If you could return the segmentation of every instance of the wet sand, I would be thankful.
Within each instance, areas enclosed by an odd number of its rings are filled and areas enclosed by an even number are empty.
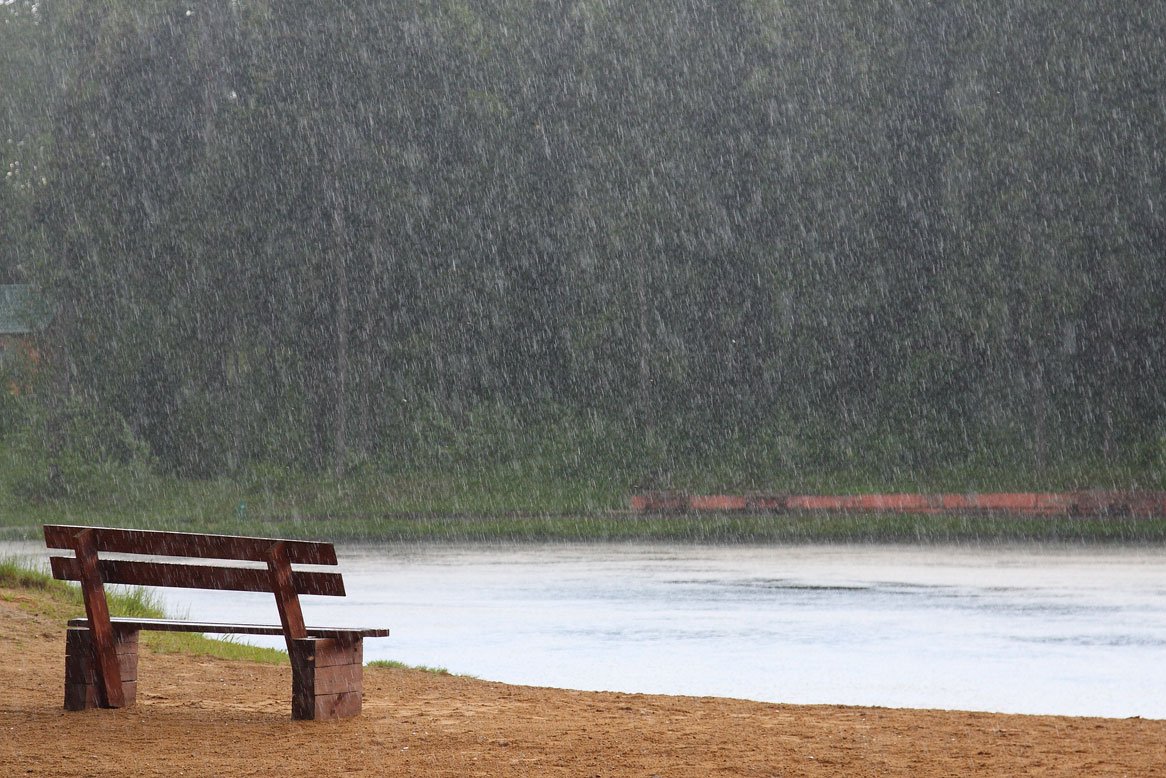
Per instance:
[[[1059,717],[832,706],[794,706],[725,699],[582,692],[515,686],[407,670],[366,668],[364,712],[358,717],[338,722],[290,721],[290,668],[141,652],[138,701],[132,708],[69,713],[63,710],[64,620],[39,613],[35,594],[0,589],[0,679],[5,696],[0,712],[0,775],[144,775],[615,776],[942,776],[967,775],[1166,776],[1166,721]]]

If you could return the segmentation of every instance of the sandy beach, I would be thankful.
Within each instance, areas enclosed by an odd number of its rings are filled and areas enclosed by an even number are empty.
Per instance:
[[[0,589],[0,642],[6,659],[0,672],[6,694],[0,710],[0,775],[75,776],[102,774],[149,776],[216,775],[541,776],[903,776],[993,775],[1124,776],[1166,775],[1166,721],[1061,717],[832,706],[796,706],[724,699],[583,692],[516,686],[408,670],[366,668],[363,714],[340,722],[291,722],[289,667],[143,652],[140,658],[138,702],[133,708],[67,713],[62,706],[64,623],[43,613],[33,592]]]

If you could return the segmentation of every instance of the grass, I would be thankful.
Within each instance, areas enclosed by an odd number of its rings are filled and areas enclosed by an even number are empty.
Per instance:
[[[287,664],[287,653],[273,649],[257,647],[238,642],[210,639],[198,634],[143,631],[139,640],[158,653],[172,653],[274,664]],[[54,579],[46,573],[31,569],[13,560],[0,560],[0,588],[32,590],[45,595],[43,607],[49,614],[63,621],[85,613],[79,587]],[[147,588],[135,587],[122,590],[107,590],[107,601],[112,616],[151,618],[167,618],[157,599]]]
[[[0,559],[0,598],[5,598],[3,590],[25,590],[41,595],[32,602],[21,602],[24,606],[62,621],[83,614],[84,607],[79,587],[53,578],[48,574],[11,559]],[[249,645],[232,639],[211,639],[199,634],[142,630],[139,640],[156,652],[272,664],[287,664],[289,660],[286,651]],[[120,591],[106,591],[111,615],[144,618],[168,618],[157,598],[146,588],[135,587]],[[449,670],[440,667],[414,666],[391,660],[373,660],[367,666],[414,670],[439,675],[450,675]]]
[[[451,674],[445,667],[419,666],[413,666],[394,660],[374,660],[367,663],[367,667],[377,667],[393,669],[406,669],[446,676]]]
[[[927,516],[892,514],[721,515],[558,517],[489,517],[477,519],[420,518],[416,519],[373,518],[361,520],[336,519],[318,526],[319,531],[346,538],[400,541],[489,542],[661,542],[731,544],[736,543],[776,543],[780,544],[882,542],[907,543],[1030,542],[1166,543],[1166,519],[1098,518],[1045,518],[989,516]]]
[[[80,498],[25,500],[0,490],[0,533],[7,528],[51,523],[114,524],[148,527],[196,527],[203,531],[238,531],[265,525],[275,516],[294,524],[341,516],[357,519],[374,515],[491,515],[546,512],[588,514],[612,511],[626,504],[627,490],[589,481],[559,482],[515,474],[509,467],[500,467],[455,474],[420,472],[408,474],[360,474],[341,480],[320,476],[286,474],[197,481],[151,475],[124,479],[110,478],[104,493]]]
[[[625,512],[585,515],[525,515],[519,514],[471,516],[345,514],[303,515],[192,516],[179,520],[142,515],[72,515],[59,520],[83,524],[357,542],[406,542],[486,543],[542,542],[645,542],[730,544],[763,543],[786,544],[819,543],[908,543],[917,544],[1023,542],[1166,544],[1166,518],[1104,517],[1038,517],[991,515],[840,514],[810,513],[742,515],[736,514],[637,515]],[[23,524],[4,527],[2,538],[32,540],[39,538],[39,526]]]
[[[10,483],[20,468],[0,453],[0,539],[34,539],[42,523],[66,523],[353,541],[513,542],[518,541],[643,541],[712,543],[1036,541],[1166,543],[1166,519],[866,515],[638,516],[627,511],[629,495],[646,487],[594,467],[586,473],[561,473],[543,461],[505,461],[471,466],[391,471],[372,466],[356,468],[344,480],[271,466],[257,466],[233,479],[188,480],[136,470],[107,475],[96,492],[55,499],[21,497]],[[706,467],[691,465],[652,485],[679,486],[693,493],[749,492],[851,494],[878,492],[1034,491],[1091,488],[1166,489],[1160,469],[1099,462],[1064,462],[1040,474],[996,462],[927,471],[860,469],[784,470],[750,465],[763,474],[748,477],[740,462],[725,460]]]

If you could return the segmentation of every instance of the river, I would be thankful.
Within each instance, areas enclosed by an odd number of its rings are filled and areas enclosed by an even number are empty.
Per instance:
[[[517,545],[513,546],[338,546],[347,598],[305,597],[303,608],[308,623],[391,627],[392,638],[365,641],[365,660],[392,659],[510,683],[594,690],[737,697],[776,702],[867,705],[1166,719],[1166,549],[1022,547]],[[271,622],[276,614],[270,595],[157,589],[172,614],[200,620]],[[44,556],[28,544],[0,544],[0,555]],[[255,639],[259,644],[280,645],[279,640]]]

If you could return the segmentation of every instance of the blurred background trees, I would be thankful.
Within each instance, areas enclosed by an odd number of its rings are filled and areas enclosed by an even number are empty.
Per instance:
[[[1166,436],[1166,115],[1166,15],[1152,3],[1117,9],[1094,2],[905,2],[788,4],[776,1],[610,3],[584,0],[413,3],[21,1],[0,4],[0,281],[35,284],[54,305],[36,395],[50,449],[68,444],[63,414],[79,407],[135,444],[117,450],[186,477],[229,475],[260,462],[343,474],[350,465],[431,466],[525,455],[552,440],[556,458],[628,471],[629,484],[671,485],[675,470],[731,462],[723,479],[762,486],[774,470],[859,467],[919,471],[1005,460],[1038,474],[1062,459],[1130,462],[1161,480]]]

